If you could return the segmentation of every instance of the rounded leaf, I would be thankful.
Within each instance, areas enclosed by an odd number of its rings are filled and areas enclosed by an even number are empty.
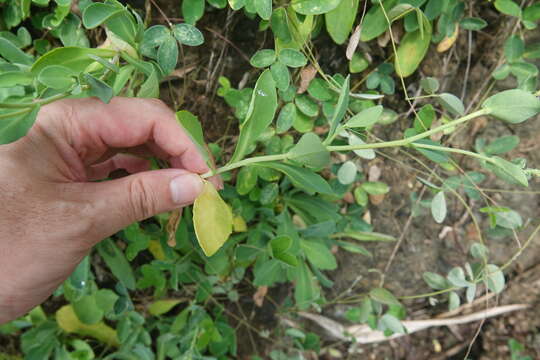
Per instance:
[[[223,200],[210,182],[205,181],[203,191],[194,202],[193,211],[193,222],[198,242],[206,256],[211,256],[219,250],[227,240],[232,232],[233,219],[231,209]]]
[[[270,49],[265,49],[257,51],[250,60],[250,63],[253,67],[262,68],[268,67],[274,63],[276,59],[276,54],[274,50]]]
[[[290,67],[295,68],[302,67],[307,64],[307,60],[305,56],[300,51],[293,49],[287,48],[280,51],[279,55],[279,60],[284,64]]]
[[[175,37],[180,43],[189,46],[198,46],[204,43],[204,37],[202,33],[194,26],[189,24],[183,23],[185,24],[176,24],[172,30]]]

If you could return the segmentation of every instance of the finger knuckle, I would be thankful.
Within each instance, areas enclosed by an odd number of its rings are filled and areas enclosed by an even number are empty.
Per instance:
[[[130,211],[131,218],[135,221],[143,220],[155,214],[156,212],[156,198],[154,192],[145,184],[143,180],[139,178],[135,178],[130,182],[129,189],[129,198],[128,211]]]

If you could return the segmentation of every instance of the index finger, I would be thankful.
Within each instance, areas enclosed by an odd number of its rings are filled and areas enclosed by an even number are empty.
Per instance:
[[[71,139],[67,139],[86,163],[93,163],[110,149],[129,148],[152,142],[167,154],[172,164],[181,164],[184,169],[197,173],[206,173],[209,169],[196,146],[176,119],[175,115],[163,102],[153,99],[143,99],[115,97],[108,105],[95,98],[79,99],[71,99],[60,101],[58,105],[65,106],[68,111],[68,118],[69,126],[66,135]]]

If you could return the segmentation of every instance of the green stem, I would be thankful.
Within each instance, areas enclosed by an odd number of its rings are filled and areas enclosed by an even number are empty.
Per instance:
[[[245,166],[255,163],[267,162],[272,161],[280,161],[288,159],[290,157],[289,153],[285,153],[285,154],[262,156],[249,158],[236,162],[230,164],[222,167],[214,171],[210,171],[200,176],[203,178],[208,178],[212,176],[220,174],[234,169]]]
[[[345,151],[369,149],[406,146],[416,141],[430,136],[434,134],[456,126],[477,117],[489,114],[489,110],[483,109],[463,117],[459,118],[439,127],[427,131],[417,135],[400,140],[371,144],[354,145],[334,146],[327,146],[328,151]]]
[[[26,114],[32,111],[33,109],[33,107],[28,107],[18,111],[16,111],[8,113],[0,114],[0,120],[3,119]]]
[[[489,114],[489,110],[483,109],[452,121],[436,128],[408,138],[400,140],[384,142],[372,144],[350,145],[340,146],[326,146],[327,151],[345,151],[369,149],[383,148],[405,146],[421,139],[428,137],[433,134],[440,132],[480,116]],[[214,171],[210,171],[202,175],[202,178],[206,178],[232,170],[237,168],[256,163],[272,161],[280,161],[295,158],[290,152],[285,154],[262,156],[254,157],[231,163]],[[422,144],[415,144],[415,146],[428,148],[430,147],[438,150],[450,152],[457,152],[481,158],[482,160],[491,161],[490,159],[481,155],[463,150],[440,147]]]
[[[0,108],[16,109],[25,108],[32,108],[37,105],[42,106],[50,103],[64,98],[70,95],[71,94],[66,92],[66,93],[57,94],[47,98],[27,103],[0,103]]]
[[[466,155],[477,158],[484,161],[489,162],[493,162],[491,161],[493,160],[486,156],[480,154],[465,150],[445,147],[444,146],[440,146],[425,144],[416,143],[415,142],[414,147],[423,148],[440,151],[453,153],[457,153]]]

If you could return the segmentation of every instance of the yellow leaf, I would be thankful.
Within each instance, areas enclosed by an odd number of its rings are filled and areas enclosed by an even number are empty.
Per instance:
[[[242,217],[238,215],[234,217],[233,222],[233,228],[235,232],[246,232],[247,230],[247,225],[245,221]]]
[[[84,336],[92,337],[110,346],[118,347],[119,343],[116,331],[101,321],[98,324],[88,325],[81,322],[76,315],[71,305],[65,305],[56,312],[56,320],[60,328],[69,333],[75,333]]]
[[[210,182],[205,181],[203,191],[195,201],[193,208],[193,220],[195,231],[198,241],[206,256],[211,256],[217,252],[227,240],[232,232],[232,227],[233,221],[231,209],[223,200]]]
[[[175,306],[183,300],[180,299],[166,299],[162,300],[159,300],[152,303],[148,306],[148,310],[151,315],[158,316],[164,314],[168,312]]]
[[[165,260],[165,255],[162,247],[160,242],[157,240],[150,240],[148,249],[152,255],[153,255],[156,260]]]
[[[424,58],[429,48],[431,42],[432,32],[431,26],[428,20],[424,20],[424,29],[423,33],[420,29],[408,33],[402,38],[395,57],[395,68],[397,75],[404,78],[413,74],[416,70]]]
[[[446,37],[438,44],[437,48],[437,52],[441,53],[445,52],[451,48],[456,41],[457,40],[459,31],[458,32],[459,27],[457,23],[455,29],[453,33],[450,37]]]

